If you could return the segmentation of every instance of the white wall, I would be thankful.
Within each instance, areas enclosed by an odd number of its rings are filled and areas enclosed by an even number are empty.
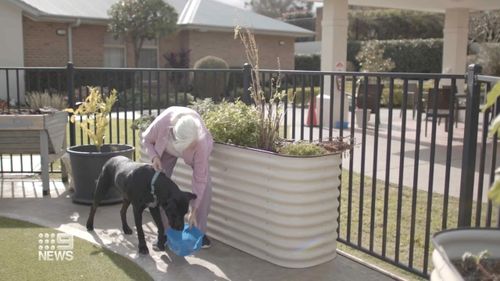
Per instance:
[[[0,99],[7,100],[7,90],[6,71],[1,68],[7,67],[20,67],[24,66],[23,41],[22,14],[22,10],[7,1],[0,1]],[[9,93],[11,103],[16,103],[17,99],[18,85],[17,87],[16,71],[12,70],[8,73],[9,79]],[[19,71],[19,93],[22,102],[24,95],[24,72]]]

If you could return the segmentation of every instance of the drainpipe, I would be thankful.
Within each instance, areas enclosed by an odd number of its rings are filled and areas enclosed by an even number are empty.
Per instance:
[[[75,22],[68,25],[68,47],[68,60],[69,62],[73,62],[73,58],[72,41],[72,32],[73,28],[80,26],[81,22],[82,21],[78,18]]]

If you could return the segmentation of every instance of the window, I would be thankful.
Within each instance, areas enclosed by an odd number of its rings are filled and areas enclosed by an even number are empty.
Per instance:
[[[126,67],[126,50],[124,40],[120,38],[115,39],[112,34],[106,32],[104,40],[104,57],[103,61],[104,67]]]
[[[138,67],[143,68],[154,68],[158,67],[158,63],[157,52],[158,52],[157,48],[142,48],[140,51],[140,55]]]
[[[157,68],[158,66],[158,40],[154,39],[152,40],[145,40],[142,47],[140,51],[140,56],[139,60],[138,67],[143,68]]]
[[[125,48],[123,47],[105,47],[104,50],[104,67],[125,67]]]

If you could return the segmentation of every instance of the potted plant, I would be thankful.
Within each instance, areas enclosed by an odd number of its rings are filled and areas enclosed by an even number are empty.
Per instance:
[[[238,28],[235,33],[242,41],[247,52],[247,58],[252,66],[251,93],[254,105],[247,105],[240,101],[214,104],[207,100],[194,104],[193,108],[199,112],[215,141],[210,160],[210,170],[213,186],[213,194],[208,226],[209,235],[222,242],[260,258],[285,267],[298,268],[313,266],[331,260],[336,256],[337,222],[338,217],[341,153],[349,148],[349,144],[336,140],[323,143],[307,144],[281,140],[278,135],[281,124],[283,106],[281,99],[285,94],[280,85],[279,76],[272,83],[273,96],[265,98],[259,81],[258,54],[253,36],[250,32],[243,33]],[[192,169],[179,161],[174,169],[173,180],[183,189],[190,189]]]
[[[116,90],[112,90],[109,95],[103,97],[98,88],[94,87],[89,87],[89,93],[85,100],[75,109],[67,109],[66,111],[73,114],[69,120],[74,123],[76,116],[82,116],[83,118],[79,125],[85,134],[87,134],[91,141],[92,145],[81,145],[73,146],[67,149],[70,159],[74,188],[74,193],[72,197],[73,203],[92,204],[96,181],[105,162],[114,156],[121,155],[132,158],[134,150],[133,146],[118,144],[104,144],[105,136],[109,121],[108,117],[117,98],[117,94]],[[116,189],[110,189],[110,191],[102,202],[104,204],[110,204],[122,202],[122,196]]]
[[[458,229],[446,230],[435,234],[432,240],[435,248],[432,257],[434,268],[431,277],[432,281],[441,280],[500,280],[500,229],[486,229]],[[500,206],[500,167],[495,172],[495,179],[488,194],[489,199],[496,205]],[[483,107],[483,112],[494,105],[500,95],[500,83],[497,83],[487,95],[486,103]],[[500,135],[500,115],[497,115],[490,125],[489,130],[490,136],[495,134]]]
[[[10,109],[7,102],[2,106],[2,111],[0,115],[0,154],[5,153],[32,153],[41,155],[41,163],[43,191],[43,195],[49,195],[49,164],[60,157],[64,152],[66,145],[65,139],[66,135],[67,113],[62,111],[66,106],[66,101],[61,95],[44,92],[28,92],[26,96],[27,107],[19,109]]]

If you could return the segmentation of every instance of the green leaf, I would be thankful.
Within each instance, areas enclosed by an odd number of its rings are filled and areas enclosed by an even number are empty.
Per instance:
[[[486,96],[486,100],[485,104],[482,105],[481,109],[483,112],[494,105],[499,97],[500,97],[500,83],[497,83]]]
[[[490,189],[489,194],[488,192],[488,197],[493,203],[494,204],[500,206],[500,180],[495,180]]]
[[[495,117],[495,118],[492,122],[489,127],[489,137],[495,136],[494,135],[496,132],[499,137],[500,137],[500,115],[499,115]]]

